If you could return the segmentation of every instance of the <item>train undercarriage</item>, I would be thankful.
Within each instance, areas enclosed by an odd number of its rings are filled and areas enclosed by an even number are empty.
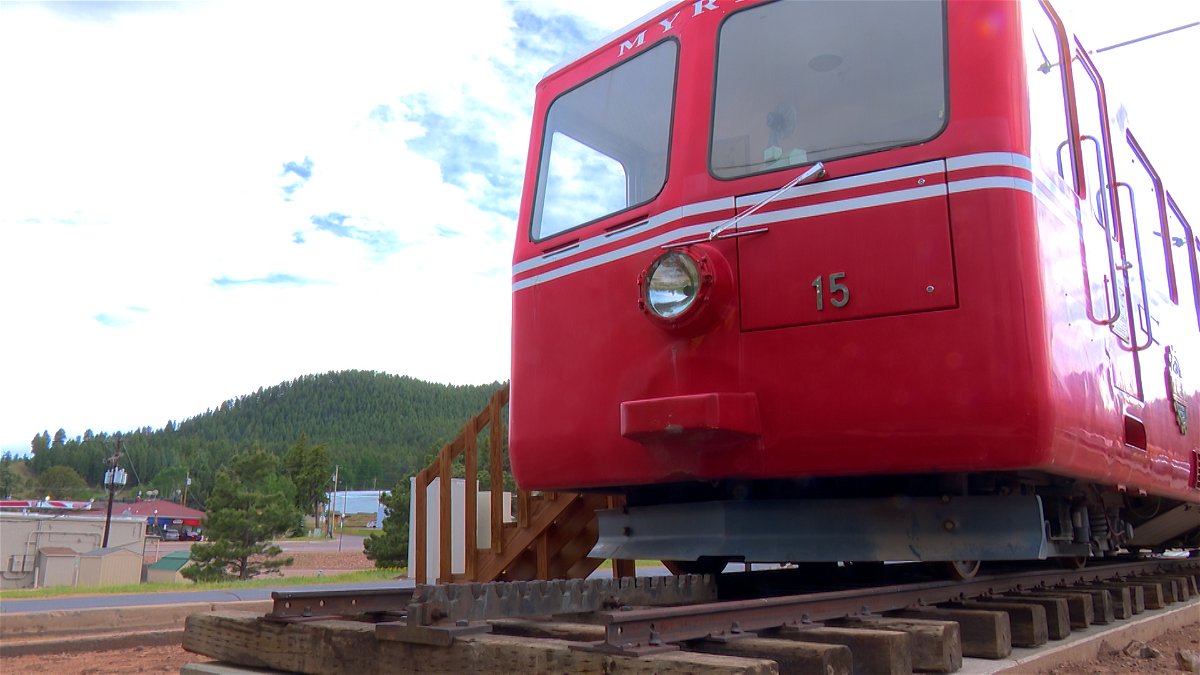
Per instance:
[[[1067,566],[1080,567],[1093,558],[1181,549],[1195,553],[1200,547],[1200,505],[1125,491],[1039,473],[1025,472],[760,481],[726,481],[664,485],[630,489],[625,507],[600,512],[600,538],[592,553],[594,557],[676,560],[685,571],[719,571],[729,562],[818,563],[913,561],[944,563],[954,577],[969,578],[979,570],[978,561],[1055,560]]]

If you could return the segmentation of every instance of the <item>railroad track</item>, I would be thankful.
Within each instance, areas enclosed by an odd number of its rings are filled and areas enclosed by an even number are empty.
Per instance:
[[[345,593],[277,592],[269,614],[216,612],[189,617],[184,636],[185,649],[238,665],[301,672],[505,671],[902,673],[958,671],[965,657],[1005,659],[1017,648],[1049,646],[1093,625],[1118,624],[1146,611],[1197,601],[1200,559],[1117,562],[1081,570],[1018,569],[958,582],[915,579],[886,575],[878,568],[821,575],[809,569],[724,575],[421,586],[415,589]]]

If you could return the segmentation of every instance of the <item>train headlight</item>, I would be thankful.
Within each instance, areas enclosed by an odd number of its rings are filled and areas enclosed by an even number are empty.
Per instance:
[[[679,318],[694,305],[700,293],[702,278],[697,261],[685,252],[678,250],[672,250],[665,253],[652,263],[645,273],[644,284],[644,306],[655,315],[663,319],[671,320]]]

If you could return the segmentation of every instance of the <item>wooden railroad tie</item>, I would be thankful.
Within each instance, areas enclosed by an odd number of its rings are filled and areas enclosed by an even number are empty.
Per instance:
[[[756,607],[774,602],[787,612],[755,619],[742,601],[712,602],[711,578],[545,582],[498,585],[470,584],[419,588],[412,592],[378,591],[363,597],[334,597],[323,604],[303,593],[280,594],[270,615],[225,610],[189,616],[182,642],[187,650],[239,666],[308,673],[477,672],[732,673],[822,673],[830,675],[958,672],[965,656],[994,659],[1010,658],[1014,646],[1036,647],[1094,624],[1106,624],[1141,611],[1141,603],[1160,606],[1196,597],[1195,565],[1160,574],[1097,582],[1081,579],[1010,585],[1003,594],[871,613],[866,603],[859,614],[831,616],[828,604],[844,592],[812,594],[812,609],[826,617],[797,618],[793,597],[748,601]],[[622,647],[639,621],[654,621],[646,649]],[[305,608],[320,604],[355,613],[341,618],[306,616]],[[396,598],[409,602],[404,612],[387,608]],[[684,605],[657,609],[639,602]],[[924,596],[935,589],[925,585],[918,592]],[[717,605],[729,605],[723,616]]]

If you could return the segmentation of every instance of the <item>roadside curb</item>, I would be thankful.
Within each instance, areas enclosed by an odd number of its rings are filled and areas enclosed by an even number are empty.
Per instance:
[[[143,630],[128,632],[93,634],[74,637],[62,637],[12,641],[6,640],[0,650],[0,655],[6,657],[118,650],[130,650],[140,647],[150,647],[172,645],[181,645],[184,631],[181,627],[164,630]]]
[[[38,612],[6,613],[0,620],[0,637],[4,642],[3,652],[9,653],[14,641],[49,642],[38,638],[56,638],[62,642],[72,642],[72,636],[84,633],[151,631],[170,629],[182,630],[188,615],[220,609],[232,609],[264,613],[271,611],[272,600],[253,600],[255,601],[199,602],[177,604],[48,611]]]

